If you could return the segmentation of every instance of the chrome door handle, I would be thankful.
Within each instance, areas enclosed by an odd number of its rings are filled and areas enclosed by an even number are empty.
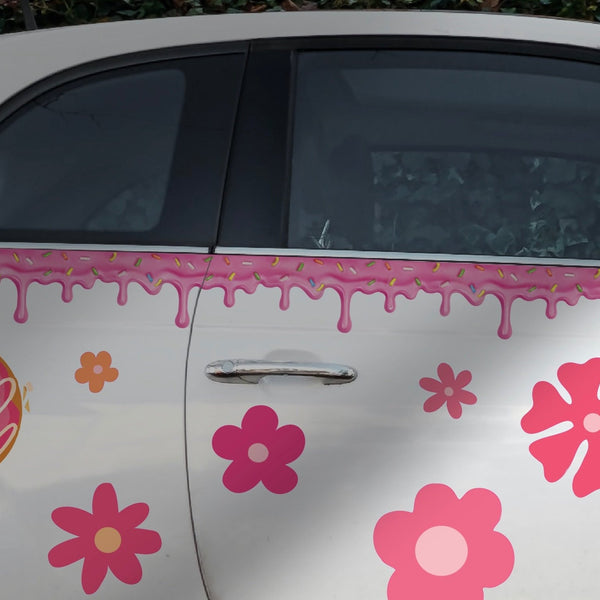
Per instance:
[[[292,376],[311,377],[321,379],[324,385],[328,385],[349,383],[355,380],[357,376],[357,372],[354,368],[343,365],[324,363],[283,362],[236,359],[214,361],[205,367],[205,373],[208,378],[217,382],[230,383],[240,383],[254,384],[259,382],[263,377],[272,376]]]

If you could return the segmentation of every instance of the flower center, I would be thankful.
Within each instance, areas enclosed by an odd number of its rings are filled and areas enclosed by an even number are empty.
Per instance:
[[[94,539],[94,543],[97,549],[101,552],[108,554],[115,552],[121,545],[121,541],[122,541],[120,533],[114,528],[110,527],[103,527],[96,532]]]
[[[102,366],[97,364],[97,365],[94,366],[93,369],[94,374],[98,375],[103,372],[103,368]]]
[[[448,386],[444,388],[444,394],[449,397],[453,395],[454,393],[454,391],[452,387]]]
[[[260,463],[265,461],[269,455],[269,450],[264,444],[260,443],[253,443],[248,449],[248,456],[250,460],[256,463]]]
[[[589,413],[584,417],[583,421],[583,425],[586,431],[593,433],[600,431],[600,414],[593,413]]]
[[[444,526],[436,526],[428,529],[418,538],[415,548],[415,553],[418,564],[429,574],[437,576],[446,576],[456,573],[465,564],[468,553],[468,547],[465,539],[461,533],[452,527]]]

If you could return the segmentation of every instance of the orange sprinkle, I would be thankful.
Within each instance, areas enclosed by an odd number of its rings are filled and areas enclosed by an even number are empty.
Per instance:
[[[156,254],[152,254],[151,257],[158,260],[161,260],[161,256]]]
[[[226,256],[225,255],[224,260],[227,265],[230,265],[231,263],[230,259]]]
[[[316,264],[323,265],[324,263],[324,261],[320,259],[316,258],[315,257],[314,261]]]
[[[388,262],[386,262],[384,263],[387,270],[391,270],[391,267]]]
[[[481,265],[475,265],[475,268],[479,270],[479,271],[483,271],[486,269]]]
[[[550,268],[547,268],[546,271],[547,275],[551,277],[552,277],[552,272]]]
[[[66,253],[64,252],[61,253],[61,254],[64,260],[68,260],[68,257]]]

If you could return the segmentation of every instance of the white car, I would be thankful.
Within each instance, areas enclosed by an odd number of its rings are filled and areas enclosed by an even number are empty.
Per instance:
[[[315,11],[167,19],[85,26],[8,35],[0,37],[0,585],[2,598],[236,600],[593,600],[600,591],[597,570],[600,540],[600,24],[477,13]]]

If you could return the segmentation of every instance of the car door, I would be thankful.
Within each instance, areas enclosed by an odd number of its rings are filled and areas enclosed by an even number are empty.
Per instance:
[[[225,47],[199,47],[120,57],[54,76],[5,106],[0,132],[0,329],[3,341],[0,356],[0,524],[2,531],[2,593],[7,596],[33,598],[74,598],[96,593],[102,598],[161,598],[174,593],[180,598],[202,598],[203,592],[188,509],[183,420],[185,367],[191,309],[206,273],[208,247],[214,243],[217,216],[244,61],[244,45]]]
[[[241,106],[219,238],[195,313],[188,365],[186,418],[190,488],[195,531],[207,591],[214,600],[274,598],[414,599],[591,598],[597,589],[593,556],[598,554],[600,363],[597,344],[600,305],[598,215],[600,149],[595,132],[600,95],[598,57],[545,46],[444,38],[336,39],[253,47]]]

